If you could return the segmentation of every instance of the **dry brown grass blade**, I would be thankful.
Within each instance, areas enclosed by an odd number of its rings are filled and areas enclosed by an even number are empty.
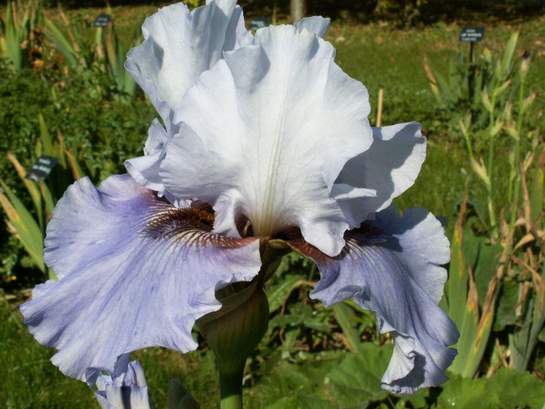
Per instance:
[[[20,236],[17,233],[17,231],[15,227],[10,221],[6,220],[6,224],[8,233],[12,234],[13,235],[19,239]]]
[[[535,223],[532,219],[531,202],[530,195],[528,187],[527,178],[528,169],[529,169],[534,159],[534,155],[532,152],[523,162],[520,167],[521,177],[521,184],[523,196],[523,216],[525,224],[527,231],[531,233],[533,237],[537,240],[539,237]]]
[[[430,87],[433,94],[437,96],[439,95],[439,91],[436,78],[432,71],[431,67],[429,65],[427,58],[424,58],[423,67],[424,70],[427,77],[428,78]]]
[[[65,152],[71,171],[76,181],[77,180],[83,177],[83,176],[75,158],[72,152],[68,149]]]
[[[513,255],[511,259],[514,263],[525,269],[532,277],[533,279],[535,276],[539,276],[541,280],[541,277],[538,271],[523,260]]]
[[[26,177],[27,171],[18,160],[15,155],[10,152],[8,152],[6,156],[13,166],[29,192],[36,206],[39,207],[41,201],[41,197],[39,192],[35,185],[30,181]]]
[[[497,297],[498,289],[498,284],[500,280],[497,274],[490,282],[485,299],[483,307],[483,311],[478,325],[477,331],[477,335],[475,339],[475,348],[478,349],[492,323],[494,315],[495,306],[495,302]]]
[[[490,282],[489,285],[483,306],[483,311],[479,322],[475,344],[478,346],[482,342],[483,338],[488,332],[493,320],[495,308],[495,304],[497,297],[500,284],[508,268],[512,252],[513,229],[508,227],[504,221],[502,230],[503,236],[502,244],[503,248],[501,252],[497,269],[495,275]]]
[[[70,21],[64,12],[59,3],[58,9],[60,17],[67,29],[67,34],[70,40],[71,44],[74,49],[78,54],[80,53],[80,49],[78,43],[75,38],[73,34],[71,29],[71,25]]]
[[[11,162],[19,176],[20,177],[24,179],[26,175],[26,171],[25,169],[14,155],[10,152],[9,151],[6,155],[7,159]]]
[[[468,277],[469,275],[468,284],[468,293],[467,300],[466,304],[469,311],[474,314],[478,316],[479,308],[478,293],[475,279],[473,270],[470,268],[468,268]]]
[[[0,204],[4,210],[10,220],[18,221],[20,220],[19,216],[17,212],[7,197],[4,193],[0,191]]]
[[[532,242],[536,239],[533,234],[529,233],[527,233],[518,241],[513,250],[516,251],[528,244]]]

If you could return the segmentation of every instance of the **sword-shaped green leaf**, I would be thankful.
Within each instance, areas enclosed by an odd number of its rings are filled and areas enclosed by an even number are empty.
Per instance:
[[[284,278],[276,285],[267,290],[267,296],[269,304],[269,311],[272,313],[276,311],[282,307],[293,290],[300,286],[305,284],[306,282],[303,276],[299,275],[289,275]]]
[[[38,224],[24,205],[20,200],[3,181],[0,181],[3,192],[0,192],[0,203],[4,210],[11,225],[15,230],[16,235],[23,245],[25,249],[36,265],[41,271],[45,271],[45,266],[43,258],[43,243],[42,232]]]

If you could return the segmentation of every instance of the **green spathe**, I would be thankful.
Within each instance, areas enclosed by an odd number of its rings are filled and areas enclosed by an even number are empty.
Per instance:
[[[218,311],[207,315],[199,320],[197,324],[208,344],[215,354],[217,367],[220,376],[221,398],[221,409],[228,409],[242,408],[242,379],[245,361],[255,348],[267,330],[269,312],[267,299],[259,280],[251,283],[236,283],[228,286],[217,292],[216,296],[222,304],[222,308]]]

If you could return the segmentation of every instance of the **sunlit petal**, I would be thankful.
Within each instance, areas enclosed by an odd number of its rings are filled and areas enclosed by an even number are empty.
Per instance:
[[[166,146],[178,129],[172,122],[173,111],[180,103],[187,90],[194,84],[200,74],[211,67],[222,57],[223,51],[232,50],[253,41],[251,34],[245,29],[242,9],[236,5],[235,0],[211,0],[206,5],[190,11],[182,2],[162,8],[146,20],[142,27],[144,42],[129,53],[125,67],[148,96],[161,116],[164,126],[156,120],[149,129],[146,145],[145,156],[127,160],[125,164],[128,172],[139,183],[162,194],[166,193],[158,171],[159,165],[164,158]]]
[[[218,236],[207,231],[211,226],[210,214],[198,209],[177,209],[148,190],[135,183],[129,175],[109,177],[97,190],[87,178],[81,179],[70,187],[58,204],[48,228],[45,244],[45,261],[58,275],[60,281],[49,281],[35,288],[32,299],[21,307],[27,325],[37,340],[58,350],[52,360],[65,374],[83,379],[87,368],[96,367],[112,372],[118,355],[149,346],[162,346],[181,351],[193,350],[197,346],[190,333],[196,319],[221,307],[215,296],[215,290],[229,282],[251,280],[260,270],[259,242],[254,239],[237,240]]]
[[[376,313],[381,332],[393,332],[395,336],[395,346],[393,355],[382,381],[384,388],[397,393],[412,393],[422,387],[437,386],[446,380],[445,371],[456,355],[456,351],[448,347],[457,341],[458,333],[453,323],[437,305],[446,279],[446,271],[440,266],[449,261],[449,245],[439,221],[426,211],[419,209],[408,210],[401,218],[390,209],[378,215],[375,221],[365,224],[360,230],[346,233],[347,246],[337,258],[329,258],[311,246],[301,241],[291,242],[295,248],[316,262],[323,276],[311,296],[322,301],[328,306],[350,298],[363,307]]]
[[[140,364],[136,361],[129,362],[129,356],[127,354],[119,357],[116,363],[113,374],[105,374],[101,371],[91,367],[89,373],[92,377],[95,369],[97,379],[91,382],[91,386],[96,387],[96,397],[98,402],[102,409],[151,409],[148,393],[148,388],[143,369]]]
[[[347,76],[334,62],[334,48],[308,30],[300,30],[292,26],[281,26],[259,30],[255,35],[255,45],[243,47],[228,54],[209,71],[204,73],[188,93],[175,118],[183,123],[181,131],[168,147],[161,174],[168,190],[178,198],[197,198],[214,203],[221,226],[216,229],[237,237],[236,217],[242,214],[250,220],[255,234],[265,237],[289,226],[298,226],[307,240],[329,255],[338,254],[344,245],[343,236],[348,224],[336,201],[331,196],[332,185],[347,161],[368,148],[372,141],[371,130],[367,120],[369,107],[367,91],[363,85]]]
[[[298,21],[295,25],[298,29],[305,29],[316,34],[316,35],[320,37],[324,37],[326,33],[329,28],[331,20],[329,18],[325,18],[320,16],[313,16],[309,17],[306,17]]]
[[[215,64],[222,56],[223,51],[233,49],[241,44],[245,44],[251,41],[251,36],[244,28],[242,10],[237,6],[235,0],[208,1],[206,6],[199,7],[191,11],[181,2],[162,8],[155,14],[147,18],[142,27],[144,42],[132,50],[127,57],[126,68],[146,93],[164,119],[168,117],[168,111],[176,108],[180,103],[185,93],[194,83],[200,74]]]
[[[383,210],[391,204],[393,199],[412,186],[419,173],[426,155],[426,138],[422,135],[420,125],[412,122],[377,128],[373,128],[373,143],[369,149],[351,160],[345,165],[336,182],[345,186],[352,186],[355,191],[362,188],[376,191],[374,197],[365,196],[357,197],[352,200],[344,200],[339,204],[350,223],[352,227],[356,227],[372,213]]]

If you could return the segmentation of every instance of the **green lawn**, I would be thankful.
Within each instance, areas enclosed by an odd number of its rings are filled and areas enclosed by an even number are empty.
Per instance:
[[[42,347],[37,343],[22,324],[20,313],[0,296],[0,363],[0,379],[0,400],[6,409],[50,409],[97,408],[93,395],[84,383],[66,377],[48,361],[54,352]],[[188,389],[194,392],[203,404],[203,409],[215,407],[205,405],[210,396],[217,396],[218,392],[213,362],[209,356],[200,359],[200,352],[183,356],[172,351],[156,348],[135,354],[144,366],[154,402],[157,408],[166,408],[167,389],[169,380],[174,377],[181,378]]]

